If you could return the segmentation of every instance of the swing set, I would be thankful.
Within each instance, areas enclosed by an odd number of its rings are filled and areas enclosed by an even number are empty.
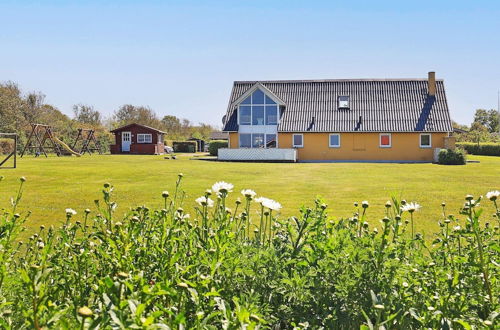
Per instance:
[[[102,154],[101,146],[95,137],[95,131],[92,129],[78,129],[78,134],[72,146],[70,146],[56,137],[53,133],[51,125],[37,124],[31,124],[32,129],[27,141],[21,153],[21,159],[28,150],[34,152],[36,157],[42,154],[48,158],[47,151],[53,151],[58,157],[64,155],[74,155],[78,157],[87,153],[90,155],[96,151],[100,154]],[[77,145],[81,140],[81,147],[77,149]]]

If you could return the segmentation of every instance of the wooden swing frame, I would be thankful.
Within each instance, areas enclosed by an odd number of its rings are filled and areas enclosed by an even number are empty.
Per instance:
[[[9,154],[2,160],[0,160],[0,169],[13,155],[13,165],[12,167],[8,167],[6,166],[2,168],[17,168],[17,151],[18,135],[15,133],[0,133],[0,138],[12,138],[14,141],[14,146],[13,151]]]
[[[58,157],[61,156],[62,152],[58,144],[54,139],[51,126],[42,124],[31,124],[32,128],[31,132],[20,156],[22,158],[28,149],[37,151],[41,154],[43,153],[47,158],[48,156],[46,150],[53,150]],[[50,143],[47,147],[46,143],[48,139]]]
[[[74,142],[71,148],[82,155],[86,153],[90,155],[96,151],[100,154],[102,154],[101,144],[97,140],[95,136],[95,129],[87,129],[79,128],[77,137]],[[76,151],[75,147],[80,140],[82,141],[82,146],[80,150]],[[90,145],[92,142],[94,145],[92,148]]]

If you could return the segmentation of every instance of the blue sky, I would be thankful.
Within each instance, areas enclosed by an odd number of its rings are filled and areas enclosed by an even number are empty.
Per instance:
[[[233,80],[368,78],[425,78],[428,71],[436,71],[437,78],[444,78],[452,118],[461,123],[470,123],[476,108],[497,108],[497,92],[500,87],[500,1],[293,1],[23,1],[0,1],[0,81],[15,81],[26,91],[38,90],[47,95],[47,101],[68,115],[72,115],[72,104],[88,103],[108,116],[124,103],[151,106],[160,116],[171,114],[195,121],[219,125],[226,108]]]

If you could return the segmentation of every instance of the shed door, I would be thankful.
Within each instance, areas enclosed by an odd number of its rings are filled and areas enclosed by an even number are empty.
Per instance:
[[[131,132],[122,132],[122,143],[121,148],[122,146],[122,152],[130,152],[131,138]]]

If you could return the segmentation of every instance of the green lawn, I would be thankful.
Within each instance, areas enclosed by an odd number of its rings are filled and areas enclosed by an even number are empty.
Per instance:
[[[115,187],[119,213],[125,213],[131,206],[142,205],[158,207],[162,204],[161,194],[163,190],[173,191],[178,172],[185,173],[183,188],[187,191],[189,204],[184,208],[192,212],[193,200],[200,195],[216,181],[222,180],[235,184],[233,199],[239,195],[239,191],[244,188],[252,188],[260,195],[277,200],[283,205],[282,216],[294,215],[302,204],[311,204],[316,196],[324,197],[329,205],[331,215],[335,217],[347,217],[354,211],[353,202],[367,200],[371,203],[368,213],[371,222],[376,224],[383,215],[384,204],[393,194],[411,201],[416,201],[423,206],[417,217],[417,228],[423,231],[436,229],[442,201],[446,201],[450,213],[457,214],[466,194],[482,195],[493,189],[500,189],[500,157],[469,157],[481,163],[472,163],[465,166],[445,166],[429,164],[320,163],[232,163],[192,160],[183,155],[177,160],[166,160],[161,156],[94,155],[81,157],[63,157],[35,158],[29,156],[19,160],[17,169],[1,169],[0,174],[6,177],[0,184],[0,207],[7,206],[18,185],[18,178],[24,175],[27,179],[22,211],[32,210],[32,215],[28,223],[31,228],[58,222],[64,220],[64,208],[72,207],[81,214],[84,208],[94,208],[93,200],[100,197],[100,189],[105,181],[112,183]],[[483,203],[486,212],[492,213],[493,209],[488,200]]]

